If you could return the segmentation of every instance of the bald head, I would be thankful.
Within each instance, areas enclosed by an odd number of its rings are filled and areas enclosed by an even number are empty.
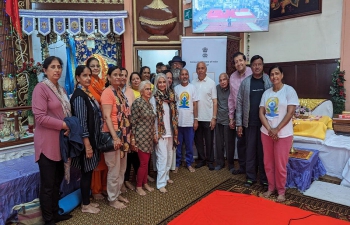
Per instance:
[[[207,70],[207,68],[206,64],[202,61],[200,62],[198,62],[196,68],[196,72],[198,76],[198,79],[201,80],[205,79]]]

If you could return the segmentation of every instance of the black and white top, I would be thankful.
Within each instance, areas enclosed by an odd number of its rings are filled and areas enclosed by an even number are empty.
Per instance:
[[[92,99],[82,90],[77,88],[74,92],[70,100],[72,109],[72,115],[78,118],[83,129],[83,133],[82,138],[88,137],[91,145],[93,149],[93,154],[92,158],[86,158],[85,152],[78,157],[72,159],[72,165],[80,169],[84,172],[88,172],[96,168],[99,162],[100,158],[100,152],[96,151],[96,146],[98,142],[99,133],[101,132],[101,112],[98,103]]]

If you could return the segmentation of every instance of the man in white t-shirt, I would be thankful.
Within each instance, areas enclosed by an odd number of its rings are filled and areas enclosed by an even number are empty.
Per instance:
[[[193,160],[193,149],[194,133],[198,126],[198,120],[196,119],[198,115],[198,111],[197,104],[198,101],[194,85],[189,83],[189,74],[187,69],[181,69],[179,78],[181,83],[174,88],[176,99],[178,111],[178,139],[179,143],[177,147],[176,156],[176,167],[174,173],[178,172],[179,167],[181,163],[182,155],[182,143],[185,142],[186,149],[186,153],[185,157],[186,161],[186,166],[190,172],[195,172],[195,170],[192,166]]]
[[[199,168],[206,165],[208,163],[209,170],[214,170],[215,168],[213,164],[214,162],[213,142],[214,138],[214,129],[216,124],[217,108],[217,96],[216,85],[214,81],[207,76],[207,68],[205,62],[198,62],[196,68],[196,72],[199,78],[195,78],[192,83],[196,88],[198,99],[198,118],[194,117],[198,120],[198,128],[195,133],[195,142],[199,157],[199,163],[194,167]],[[204,140],[205,142],[205,147],[206,151],[204,151]]]

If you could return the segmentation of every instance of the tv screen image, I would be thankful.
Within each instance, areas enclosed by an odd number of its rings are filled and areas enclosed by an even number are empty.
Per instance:
[[[230,32],[255,32],[268,31],[269,23],[270,4],[270,0],[192,0],[192,10],[193,14],[192,16],[193,20],[192,27],[194,33],[207,33]]]

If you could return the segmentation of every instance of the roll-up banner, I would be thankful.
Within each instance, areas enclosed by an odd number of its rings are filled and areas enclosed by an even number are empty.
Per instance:
[[[201,61],[205,62],[207,69],[207,76],[214,80],[218,85],[219,81],[219,74],[226,72],[226,57],[227,41],[227,37],[223,36],[202,36],[200,37],[182,37],[182,42],[181,46],[182,50],[182,59],[187,62],[185,68],[189,71],[190,79],[191,81],[197,78],[196,67],[197,63]]]

